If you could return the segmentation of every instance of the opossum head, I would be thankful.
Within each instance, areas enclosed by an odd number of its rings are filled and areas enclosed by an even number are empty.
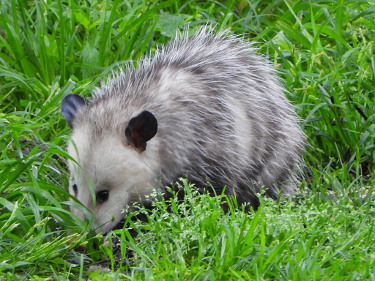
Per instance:
[[[157,121],[153,114],[147,111],[142,111],[134,116],[124,120],[121,134],[102,128],[98,129],[94,127],[101,122],[96,120],[99,116],[92,112],[97,108],[92,108],[83,98],[77,95],[67,95],[62,102],[62,113],[72,130],[71,141],[68,145],[68,153],[75,161],[69,160],[69,167],[71,175],[70,193],[95,214],[95,225],[101,232],[106,232],[114,228],[123,219],[122,211],[126,205],[132,202],[144,199],[145,195],[149,194],[155,177],[154,169],[157,165],[154,155],[156,150],[155,142],[150,141],[157,133]],[[79,217],[83,219],[83,214],[73,207],[72,212]]]

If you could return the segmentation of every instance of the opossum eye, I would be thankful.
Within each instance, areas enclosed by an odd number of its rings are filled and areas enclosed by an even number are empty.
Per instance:
[[[74,194],[77,195],[78,191],[77,185],[75,184],[73,184],[72,189],[73,187]]]
[[[107,190],[103,190],[96,193],[96,198],[98,203],[102,203],[108,200],[109,195],[109,191]]]

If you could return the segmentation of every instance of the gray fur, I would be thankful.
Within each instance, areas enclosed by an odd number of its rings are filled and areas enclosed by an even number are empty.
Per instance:
[[[209,28],[202,28],[191,38],[184,34],[156,52],[152,59],[147,57],[139,62],[136,69],[130,67],[120,72],[95,91],[91,101],[80,108],[71,123],[73,128],[72,138],[77,144],[77,154],[72,143],[68,150],[77,160],[84,172],[79,172],[74,164],[70,162],[71,174],[81,178],[77,193],[86,193],[85,199],[76,195],[88,207],[98,214],[98,208],[106,209],[105,204],[95,207],[88,197],[90,193],[81,173],[85,173],[91,181],[95,191],[100,191],[103,182],[97,175],[103,165],[111,165],[111,159],[103,159],[114,150],[135,149],[126,145],[125,129],[130,119],[146,109],[157,118],[158,128],[156,136],[149,141],[145,150],[131,154],[147,171],[143,178],[155,178],[150,184],[163,190],[165,185],[175,182],[180,176],[188,177],[199,188],[205,188],[207,179],[219,194],[225,185],[227,195],[236,195],[238,203],[249,202],[256,208],[258,201],[255,195],[264,186],[268,197],[277,198],[280,190],[287,199],[296,192],[296,173],[305,141],[304,135],[297,123],[297,117],[280,84],[274,70],[264,58],[258,55],[248,43],[223,31],[216,34]],[[146,195],[146,186],[140,187],[135,183],[125,187],[125,183],[110,184],[112,189],[126,189],[127,200],[112,197],[110,190],[108,204],[115,204],[119,210],[138,198],[137,194]],[[101,214],[97,221],[98,227],[107,223]],[[127,173],[138,175],[129,165]],[[95,156],[98,151],[104,151],[102,158]],[[101,229],[106,231],[113,227],[113,223]],[[103,149],[112,142],[114,147]]]

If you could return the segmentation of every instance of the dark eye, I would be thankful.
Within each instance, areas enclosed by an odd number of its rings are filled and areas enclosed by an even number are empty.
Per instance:
[[[75,184],[73,184],[72,189],[73,187],[74,194],[77,195],[78,189],[77,185]]]
[[[96,193],[96,199],[98,203],[102,203],[108,200],[109,195],[109,191],[107,190],[103,190]]]

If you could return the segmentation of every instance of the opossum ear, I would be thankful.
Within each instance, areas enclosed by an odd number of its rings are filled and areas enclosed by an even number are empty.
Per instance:
[[[136,149],[139,153],[143,152],[146,148],[146,142],[153,138],[157,132],[157,126],[158,128],[157,120],[151,112],[147,111],[144,111],[135,117],[130,120],[127,127],[125,131],[125,135],[127,139]]]
[[[73,122],[76,115],[76,114],[81,107],[86,104],[86,103],[85,99],[80,96],[76,94],[68,94],[62,101],[61,107],[61,111],[69,126],[73,129]]]

